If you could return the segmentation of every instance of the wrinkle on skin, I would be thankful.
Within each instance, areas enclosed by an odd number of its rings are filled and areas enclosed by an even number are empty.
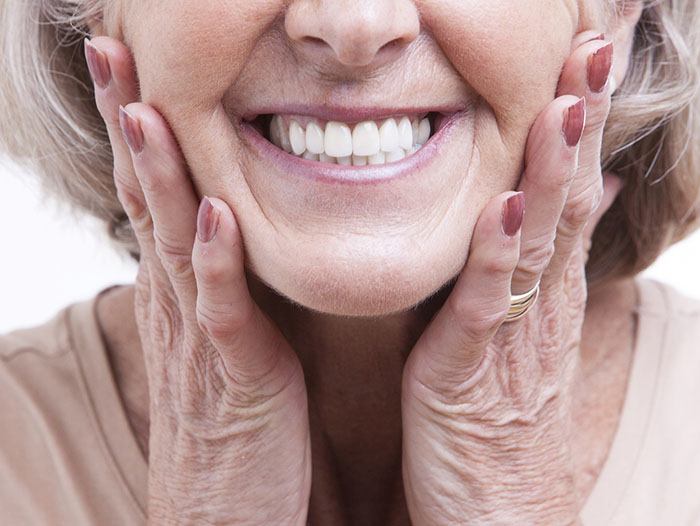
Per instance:
[[[222,198],[232,207],[243,235],[251,295],[275,320],[298,352],[308,378],[311,401],[330,457],[337,453],[337,464],[330,467],[314,457],[314,470],[328,469],[328,480],[343,480],[343,501],[362,503],[357,509],[386,507],[368,473],[396,475],[400,427],[400,400],[396,399],[406,356],[437,308],[443,304],[468,253],[473,227],[485,202],[498,193],[515,188],[520,177],[529,128],[543,107],[553,98],[561,68],[570,50],[572,35],[585,29],[605,29],[591,21],[602,20],[599,0],[416,0],[423,31],[400,55],[378,67],[347,68],[328,60],[309,62],[284,32],[284,13],[295,0],[249,0],[245,2],[198,0],[131,2],[124,0],[109,5],[114,15],[107,18],[110,36],[120,36],[134,53],[143,101],[154,106],[168,120],[187,160],[197,192]],[[232,121],[254,103],[303,101],[305,96],[330,105],[356,100],[368,105],[435,103],[447,99],[473,104],[474,119],[461,129],[465,140],[425,177],[431,181],[380,192],[357,190],[345,193],[276,184],[247,151]],[[383,314],[370,317],[343,317],[332,312],[358,312],[364,309]],[[323,504],[334,498],[321,494],[314,501]],[[345,403],[353,396],[352,415]]]
[[[538,113],[554,96],[561,68],[569,52],[573,34],[584,22],[577,18],[586,0],[511,0],[485,3],[478,0],[398,0],[381,4],[382,12],[398,11],[404,19],[407,40],[412,34],[412,15],[423,30],[400,51],[363,66],[343,65],[330,49],[318,56],[305,45],[307,27],[323,26],[326,36],[336,29],[346,31],[377,14],[346,12],[357,17],[332,26],[308,1],[254,0],[235,6],[221,0],[166,2],[162,0],[145,3],[126,2],[120,26],[135,57],[143,101],[155,107],[168,120],[189,164],[197,193],[218,196],[229,204],[239,220],[251,268],[284,295],[311,308],[340,313],[326,298],[311,293],[322,288],[322,274],[334,273],[335,297],[384,296],[384,313],[407,309],[448,282],[465,262],[473,228],[483,205],[494,195],[516,187],[523,169],[524,150],[529,129]],[[327,187],[311,192],[307,185],[283,185],[250,154],[235,122],[248,109],[274,102],[317,102],[326,105],[430,105],[446,101],[459,102],[474,111],[472,119],[461,126],[465,143],[446,152],[431,177],[377,191],[359,188],[343,192]],[[337,258],[354,259],[357,272],[369,262],[371,269],[363,281],[338,271]],[[297,285],[301,277],[309,279],[307,263],[315,259],[323,270],[305,291]],[[401,24],[382,19],[373,20],[375,31]],[[402,290],[395,287],[396,274],[404,274],[411,287]],[[344,313],[369,314],[362,301]],[[423,247],[420,258],[412,250],[418,240]],[[385,257],[396,262],[387,267]],[[152,27],[160,27],[155,38]]]

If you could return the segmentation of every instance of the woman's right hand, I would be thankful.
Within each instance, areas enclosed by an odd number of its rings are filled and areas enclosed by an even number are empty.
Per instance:
[[[306,524],[311,481],[311,461],[306,389],[302,367],[289,343],[249,295],[244,270],[242,241],[234,214],[223,200],[203,198],[198,213],[197,196],[176,140],[162,116],[153,107],[137,102],[138,90],[130,50],[122,43],[109,37],[95,37],[86,47],[86,57],[94,79],[96,104],[107,126],[114,158],[114,177],[118,194],[139,241],[141,256],[135,288],[135,314],[148,374],[150,407],[148,506],[149,524]]]

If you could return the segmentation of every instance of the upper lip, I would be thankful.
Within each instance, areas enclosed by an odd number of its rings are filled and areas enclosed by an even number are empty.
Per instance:
[[[271,105],[248,110],[242,116],[243,121],[251,121],[261,115],[275,114],[284,115],[303,115],[326,121],[336,121],[348,123],[359,122],[366,120],[377,120],[398,115],[426,114],[432,112],[437,112],[449,115],[466,109],[466,105],[446,104],[439,104],[428,106],[423,105],[419,106],[388,107],[334,106],[297,103],[299,104]]]

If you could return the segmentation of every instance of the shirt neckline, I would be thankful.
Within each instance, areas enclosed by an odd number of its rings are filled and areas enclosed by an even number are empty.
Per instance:
[[[112,289],[124,285],[113,285],[103,289],[93,298],[74,304],[68,313],[68,324],[75,351],[83,373],[83,377],[88,389],[94,417],[98,423],[101,438],[105,443],[115,467],[118,472],[137,511],[145,518],[147,506],[146,500],[147,496],[148,463],[141,450],[131,427],[116,384],[107,354],[107,348],[100,330],[96,309],[98,299]]]
[[[658,372],[666,336],[664,326],[665,298],[660,284],[650,279],[637,277],[634,281],[637,291],[638,302],[636,310],[637,318],[636,336],[631,367],[624,400],[618,425],[606,460],[589,496],[579,514],[584,525],[608,524],[618,508],[631,481],[634,469],[639,461],[643,443],[648,431],[652,407],[657,387]]]
[[[639,278],[634,279],[638,297],[636,338],[627,387],[619,421],[608,456],[580,514],[583,524],[607,524],[620,504],[639,458],[644,438],[647,432],[665,337],[661,313],[665,312],[663,305],[665,301],[661,287],[655,280]],[[124,285],[113,285],[102,290],[91,299],[74,304],[69,311],[68,322],[76,353],[80,362],[93,406],[94,415],[99,424],[101,434],[131,497],[142,515],[146,516],[148,462],[142,453],[129,422],[117,388],[109,362],[105,343],[99,328],[96,310],[98,298],[112,289]]]

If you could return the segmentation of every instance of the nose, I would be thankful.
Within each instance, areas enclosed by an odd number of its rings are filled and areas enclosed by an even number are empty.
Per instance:
[[[289,7],[285,15],[285,29],[295,48],[305,59],[317,64],[331,59],[345,66],[380,66],[396,58],[420,33],[420,20],[418,11],[412,0],[295,0]]]

